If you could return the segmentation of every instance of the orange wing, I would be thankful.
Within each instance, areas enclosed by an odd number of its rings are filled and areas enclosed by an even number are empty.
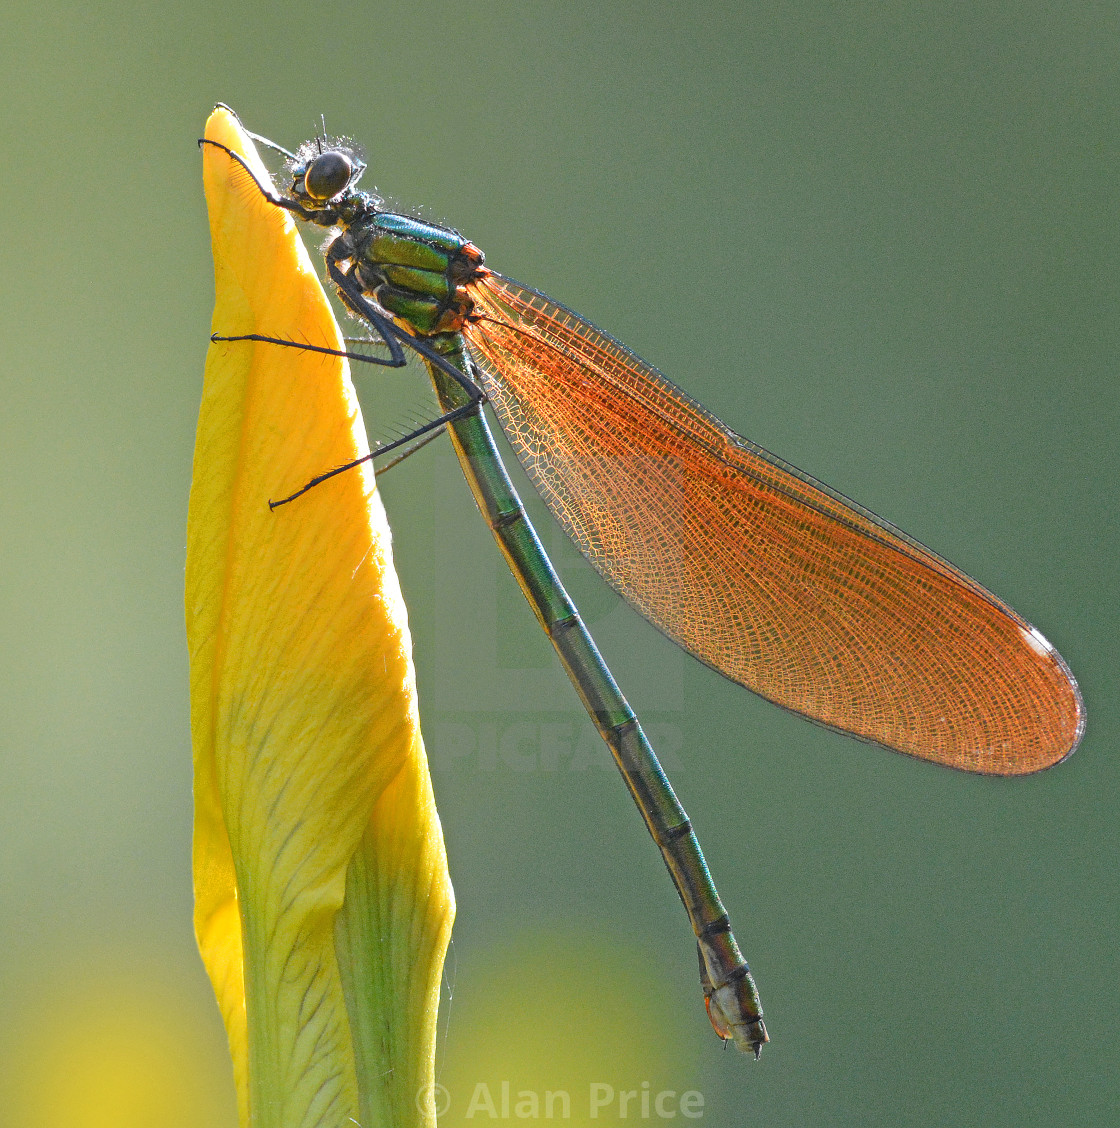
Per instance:
[[[1084,727],[1084,708],[1076,683],[1060,655],[1036,629],[972,579],[904,533],[736,434],[623,346],[550,299],[491,271],[468,284],[477,317],[463,330],[485,389],[514,450],[553,514],[609,583],[655,625],[699,659],[769,700],[830,726],[905,753],[979,773],[1018,774],[1046,768],[1074,751]]]

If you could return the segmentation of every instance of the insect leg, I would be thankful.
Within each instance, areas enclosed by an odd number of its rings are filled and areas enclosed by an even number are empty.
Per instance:
[[[338,475],[361,465],[389,452],[415,442],[409,449],[383,469],[389,469],[417,450],[444,431],[446,424],[463,416],[466,412],[461,408],[445,414],[414,430],[401,438],[380,446],[367,454],[315,477],[295,492],[277,501],[269,500],[269,507],[273,510],[294,500],[318,485]],[[470,410],[477,410],[477,405],[467,405]]]
[[[282,197],[260,183],[255,174],[241,155],[221,143],[205,138],[200,138],[198,142],[199,146],[210,145],[225,152],[238,164],[242,167],[264,198],[274,205],[288,210],[302,218],[309,221],[314,219],[314,215],[296,201]]]
[[[418,440],[410,447],[406,448],[383,465],[377,468],[377,474],[381,476],[401,463],[410,456],[423,448],[446,432],[446,424],[442,424]],[[382,448],[374,454],[379,455],[383,452],[384,448]]]
[[[405,366],[407,362],[399,345],[397,346],[398,356],[389,358],[374,357],[367,354],[335,349],[259,334],[227,335],[211,334],[211,341],[218,342],[253,341],[273,344],[286,347],[340,357],[364,363],[397,368]],[[370,340],[370,344],[387,344],[392,351],[392,345],[387,342],[379,342]]]

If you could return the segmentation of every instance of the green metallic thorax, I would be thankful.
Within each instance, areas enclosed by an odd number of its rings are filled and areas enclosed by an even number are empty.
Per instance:
[[[343,235],[353,255],[354,274],[364,289],[389,313],[403,321],[412,333],[424,337],[457,331],[471,312],[471,302],[460,286],[482,268],[483,254],[457,232],[395,213],[379,212],[350,226]]]

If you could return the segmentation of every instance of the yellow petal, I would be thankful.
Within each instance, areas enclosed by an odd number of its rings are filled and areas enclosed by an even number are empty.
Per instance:
[[[410,639],[381,502],[368,467],[343,473],[275,512],[268,505],[324,471],[366,453],[364,431],[344,360],[265,343],[212,343],[207,362],[190,501],[186,595],[196,793],[194,860],[197,939],[227,1025],[244,1125],[290,1128],[313,1124],[429,1124],[435,1113],[415,1096],[431,1079],[439,981],[454,908],[418,723]],[[214,332],[226,335],[257,333],[340,348],[339,331],[290,217],[266,201],[247,173],[219,148],[202,146],[216,273]],[[221,108],[207,122],[207,137],[241,153],[267,185],[264,169],[234,117]]]

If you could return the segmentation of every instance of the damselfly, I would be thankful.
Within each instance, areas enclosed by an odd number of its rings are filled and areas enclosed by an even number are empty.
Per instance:
[[[975,581],[898,529],[735,433],[625,347],[553,300],[486,267],[481,251],[456,231],[386,209],[379,197],[355,187],[366,166],[353,143],[323,134],[291,152],[256,134],[248,135],[287,159],[284,189],[260,182],[237,153],[224,149],[268,201],[332,232],[325,249],[327,272],[342,301],[389,354],[341,353],[361,362],[402,367],[410,349],[428,368],[442,414],[374,455],[400,447],[407,453],[445,427],[479,507],[615,761],[659,848],[696,934],[706,1006],[716,1033],[757,1055],[767,1036],[755,984],[738,948],[694,832],[645,736],[553,569],[503,467],[482,408],[489,402],[513,449],[553,515],[605,579],[659,629],[707,665],[777,704],[866,741],[968,771],[1012,776],[1049,767],[1074,751],[1084,728],[1084,706],[1069,668],[1041,633]],[[335,349],[284,339],[279,325],[276,336],[214,336],[217,341],[253,340],[332,353]],[[283,505],[356,463],[331,469],[272,505]]]

